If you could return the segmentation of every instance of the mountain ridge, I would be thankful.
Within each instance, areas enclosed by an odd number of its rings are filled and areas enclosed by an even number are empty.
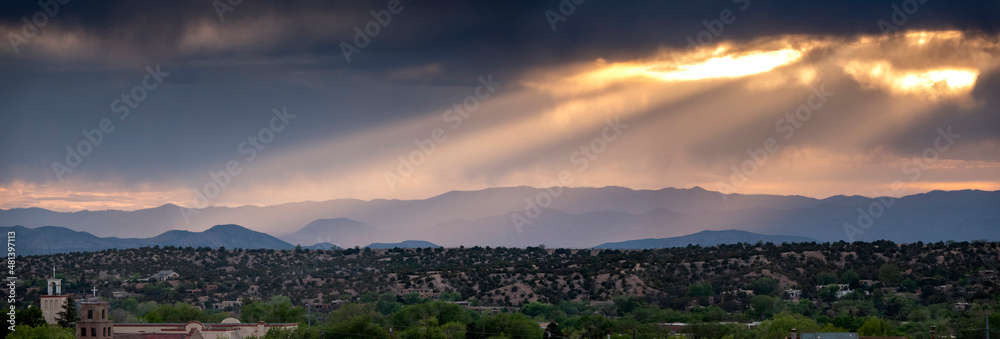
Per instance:
[[[119,249],[158,246],[228,248],[265,249],[294,249],[293,245],[265,233],[254,231],[238,225],[218,225],[202,232],[194,232],[183,230],[172,230],[152,238],[133,238],[99,237],[89,233],[58,226],[46,226],[35,228],[20,226],[8,226],[0,227],[0,231],[5,232],[14,231],[16,235],[17,255],[37,255],[76,252],[90,252],[111,249]]]
[[[899,242],[950,240],[1000,239],[1000,210],[1000,191],[965,190],[953,191],[933,191],[895,198],[888,197],[874,198],[841,195],[818,199],[799,196],[725,194],[697,187],[637,190],[615,186],[541,189],[519,186],[467,191],[452,191],[422,200],[351,199],[290,203],[271,206],[211,207],[200,210],[187,224],[176,205],[167,204],[151,209],[133,211],[73,212],[55,212],[35,207],[0,211],[0,226],[23,225],[29,227],[57,225],[103,237],[142,238],[180,236],[184,234],[163,234],[172,230],[204,231],[215,225],[238,224],[252,230],[276,235],[281,240],[306,247],[324,242],[344,247],[418,239],[445,246],[473,245],[496,246],[533,246],[544,244],[550,247],[589,248],[599,244],[639,239],[677,237],[705,230],[739,230],[762,234],[810,237],[819,241],[888,240]],[[844,229],[857,226],[871,208],[880,214],[861,233],[852,234]],[[542,209],[530,205],[541,193],[558,195]],[[892,204],[879,213],[877,204]],[[514,222],[517,216],[523,217],[523,222]]]

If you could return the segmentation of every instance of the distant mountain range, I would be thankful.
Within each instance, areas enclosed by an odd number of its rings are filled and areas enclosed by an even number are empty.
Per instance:
[[[715,246],[725,244],[768,242],[776,244],[787,243],[793,243],[816,242],[816,240],[808,237],[788,236],[764,235],[744,231],[732,230],[727,230],[723,231],[704,231],[689,235],[669,238],[649,239],[642,239],[602,244],[594,247],[596,249],[649,249],[679,247],[685,247],[689,245],[696,245],[704,247]]]
[[[401,242],[397,243],[373,243],[365,247],[376,249],[381,249],[404,248],[437,248],[442,246],[440,246],[430,242],[425,241],[411,240]]]
[[[152,238],[129,238],[125,239],[112,237],[101,238],[86,232],[74,231],[64,227],[47,226],[36,228],[29,228],[21,226],[0,227],[0,232],[15,231],[16,253],[20,255],[38,255],[75,252],[88,252],[112,249],[137,248],[147,246],[203,247],[216,248],[273,249],[284,250],[295,249],[294,245],[264,233],[253,231],[238,225],[217,225],[203,232],[169,231]],[[410,240],[399,243],[373,243],[367,246],[374,249],[401,248],[414,248],[441,247],[430,242]],[[325,250],[342,248],[327,242],[304,247],[308,249],[321,249]]]
[[[153,237],[172,230],[202,231],[219,224],[238,224],[256,231],[269,233],[290,244],[308,247],[324,242],[344,247],[418,239],[449,247],[480,245],[518,247],[545,245],[549,247],[589,248],[601,244],[639,239],[680,237],[706,230],[738,230],[761,234],[807,237],[822,242],[887,239],[897,242],[988,239],[1000,241],[1000,191],[936,191],[897,198],[870,198],[858,196],[837,196],[821,199],[799,196],[722,194],[696,187],[688,189],[635,190],[618,187],[586,188],[553,188],[510,187],[468,191],[454,191],[423,200],[370,200],[342,199],[319,202],[301,202],[271,206],[213,207],[197,210],[183,210],[174,204],[134,211],[98,211],[58,212],[37,208],[0,209],[0,225],[36,227],[55,225],[104,237],[138,238]],[[185,220],[183,211],[189,212],[189,222]],[[547,195],[554,198],[547,200],[537,198]]]
[[[108,249],[136,248],[146,246],[159,246],[227,248],[268,249],[293,249],[295,246],[267,234],[250,230],[237,225],[219,225],[202,232],[194,232],[178,230],[169,231],[152,238],[119,238],[111,237],[101,238],[86,232],[75,231],[62,227],[46,226],[33,229],[21,226],[7,227],[0,227],[1,232],[15,231],[18,255],[35,255],[61,253],[98,251]]]
[[[349,247],[356,245],[367,243],[371,243],[377,241],[380,230],[364,223],[346,218],[337,218],[333,219],[319,219],[311,222],[297,231],[280,237],[283,240],[292,244],[309,245],[324,242],[338,244]]]

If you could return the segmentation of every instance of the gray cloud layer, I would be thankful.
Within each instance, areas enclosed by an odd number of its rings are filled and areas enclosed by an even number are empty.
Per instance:
[[[530,92],[525,79],[572,73],[572,65],[588,64],[599,58],[611,63],[647,59],[665,49],[682,49],[725,10],[734,10],[736,19],[712,40],[748,44],[762,37],[794,34],[849,40],[861,34],[879,35],[878,20],[892,21],[894,1],[808,2],[783,1],[583,2],[553,32],[545,12],[559,11],[560,1],[495,1],[456,3],[402,0],[403,9],[351,63],[345,62],[340,45],[355,38],[353,28],[373,20],[368,11],[386,9],[383,1],[351,2],[243,2],[221,20],[209,1],[69,2],[16,52],[9,44],[0,49],[0,183],[11,197],[17,186],[46,185],[46,192],[127,190],[166,191],[168,187],[197,187],[229,159],[242,158],[236,151],[240,142],[267,124],[272,107],[288,107],[299,119],[261,153],[263,161],[250,165],[268,175],[243,176],[239,182],[274,190],[313,178],[348,176],[368,171],[378,175],[440,121],[436,116],[474,91],[479,75],[491,74],[504,83],[505,100],[491,103],[489,122],[470,123],[452,140],[463,140],[518,117],[560,107],[560,101]],[[843,99],[825,109],[834,113],[820,118],[823,124],[796,138],[797,147],[880,150],[899,155],[920,152],[938,126],[952,125],[970,146],[947,153],[948,158],[973,161],[995,161],[1000,120],[994,95],[1000,85],[995,68],[981,73],[971,95],[974,105],[940,104],[896,130],[888,130],[859,144],[838,137],[864,123],[883,127],[864,118],[883,97],[835,67],[820,71]],[[641,159],[641,171],[676,171],[676,178],[661,183],[682,186],[715,181],[695,173],[707,166],[725,167],[741,157],[747,145],[757,144],[773,132],[775,114],[758,113],[722,138],[686,141],[676,154],[657,151],[659,139],[652,130],[632,140],[633,152],[620,151],[605,158],[625,170]],[[556,171],[564,162],[545,163],[593,137],[590,129],[581,129],[516,152],[500,152],[484,160],[463,164],[453,187],[437,180],[438,190],[516,183],[538,185],[528,174],[534,170]],[[142,83],[146,66],[158,65],[171,74],[124,120],[115,120],[115,131],[69,175],[73,188],[56,185],[51,163],[65,158],[64,147],[82,140],[81,130],[98,128],[101,119],[118,115],[110,110],[114,100]],[[906,19],[903,30],[958,30],[996,40],[1000,7],[997,2],[928,0]],[[677,121],[693,123],[684,112],[743,107],[755,94],[742,91],[748,85],[737,80],[655,107],[635,108],[634,124],[672,129]],[[4,3],[0,9],[0,32],[19,34],[23,18],[43,10],[36,2]],[[802,99],[787,93],[771,93],[755,109],[780,111],[792,108]],[[317,144],[363,139],[379,137],[325,154]],[[819,49],[807,55],[829,68],[834,57]],[[267,158],[297,158],[296,169],[284,168]],[[328,197],[369,196],[343,187]],[[359,170],[358,163],[370,157],[378,165]],[[940,49],[941,55],[927,56],[938,62],[955,50]],[[707,104],[727,97],[727,105]],[[26,206],[33,199],[4,206]],[[163,202],[176,198],[163,192]],[[769,106],[767,100],[786,102]],[[634,185],[656,185],[646,180]],[[39,194],[38,201],[53,198]]]

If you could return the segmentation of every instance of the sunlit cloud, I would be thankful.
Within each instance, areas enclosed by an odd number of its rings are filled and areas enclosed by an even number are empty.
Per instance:
[[[968,106],[973,104],[969,96],[981,74],[996,69],[998,65],[997,52],[1000,46],[996,37],[971,35],[958,31],[916,31],[903,34],[874,37],[864,36],[838,49],[836,62],[856,81],[866,88],[886,92],[891,95],[926,102],[954,102]]]
[[[671,82],[684,82],[725,78],[736,78],[768,72],[777,67],[794,63],[802,57],[805,51],[788,48],[777,50],[732,51],[725,46],[720,46],[711,51],[704,48],[685,51],[664,51],[653,60],[610,63],[603,59],[599,59],[591,65],[583,66],[590,69],[580,74],[569,74],[562,77],[555,75],[547,79],[533,79],[525,81],[525,85],[558,95],[581,94],[629,81],[653,80]],[[567,69],[569,73],[575,69]]]
[[[156,207],[169,203],[178,203],[188,195],[190,191],[182,188],[150,183],[131,186],[113,183],[94,183],[66,182],[59,184],[38,184],[22,182],[14,182],[0,188],[0,208],[5,209],[30,206],[59,211],[102,210],[112,209],[131,210]]]
[[[645,68],[642,74],[664,81],[687,81],[717,78],[728,78],[739,77],[761,73],[769,71],[779,66],[794,62],[802,56],[801,52],[789,49],[774,51],[760,51],[742,55],[728,55],[711,58],[701,63],[676,65],[652,65]]]
[[[855,61],[847,64],[844,68],[847,73],[866,86],[886,90],[898,94],[903,94],[918,98],[937,100],[951,98],[958,98],[966,96],[971,92],[979,74],[979,70],[971,69],[956,69],[944,68],[914,71],[903,71],[895,69],[889,62],[880,62],[868,63]]]
[[[710,189],[731,174],[731,166],[747,159],[747,148],[759,147],[765,139],[784,135],[775,131],[775,122],[789,118],[819,87],[837,93],[788,140],[781,139],[781,148],[736,193],[798,194],[819,197],[841,194],[872,195],[894,181],[908,178],[899,168],[913,155],[889,146],[928,119],[970,110],[971,97],[982,79],[998,69],[998,38],[950,31],[845,37],[795,35],[764,38],[750,41],[725,41],[704,48],[659,50],[641,58],[574,62],[526,71],[521,78],[511,79],[456,128],[442,118],[443,113],[474,92],[474,88],[449,89],[458,95],[433,109],[407,112],[406,117],[337,135],[323,135],[282,151],[270,151],[248,166],[211,205],[276,204],[293,201],[357,198],[421,199],[448,191],[524,185],[545,186],[565,170],[574,170],[574,186],[620,185],[635,188],[689,187],[697,185]],[[179,174],[182,183],[154,184],[141,189],[123,184],[33,184],[20,182],[0,188],[0,207],[36,206],[60,210],[112,208],[135,209],[173,202],[190,207],[194,189],[205,183],[207,168]],[[1000,180],[996,158],[997,142],[970,139],[963,140],[912,185],[912,193],[933,189],[996,189]],[[180,50],[185,53],[218,52],[212,49],[220,40],[232,40],[222,49],[253,45],[268,37],[236,32],[207,21],[185,28]],[[608,119],[620,119],[631,127],[583,170],[571,160],[572,154],[599,136]],[[384,172],[398,173],[401,159],[420,149],[413,141],[427,139],[436,127],[447,131],[447,141],[437,144],[401,182],[388,186]],[[412,81],[447,72],[447,64],[427,63],[389,73],[388,78]],[[937,103],[964,103],[944,110]]]

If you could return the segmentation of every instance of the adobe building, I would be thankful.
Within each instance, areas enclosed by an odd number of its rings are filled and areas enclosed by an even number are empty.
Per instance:
[[[66,303],[68,295],[63,295],[61,289],[61,279],[56,279],[53,274],[53,278],[47,280],[47,294],[42,296],[40,300],[40,305],[45,321],[49,324],[57,324],[58,313],[62,311],[64,306]]]
[[[243,324],[235,318],[227,318],[220,323],[206,324],[196,321],[190,321],[186,323],[148,323],[114,324],[114,338],[123,339],[146,339],[151,338],[162,339],[166,338],[189,339],[219,339],[242,338],[253,336],[262,338],[272,329],[279,329],[294,330],[298,327],[298,323],[269,323],[259,322],[255,324]]]
[[[85,301],[80,301],[80,319],[76,324],[76,338],[82,338],[105,339],[112,338],[114,331],[112,323],[109,319],[108,315],[110,308],[108,303],[97,298],[92,298]]]

